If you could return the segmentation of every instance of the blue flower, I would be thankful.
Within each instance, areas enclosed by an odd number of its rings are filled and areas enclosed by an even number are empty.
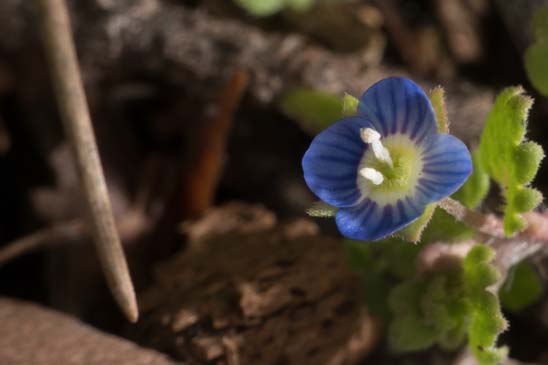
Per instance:
[[[419,86],[409,79],[397,76],[379,81],[363,94],[358,104],[358,115],[341,119],[315,137],[302,160],[305,181],[309,187],[321,200],[337,208],[336,223],[341,233],[348,238],[362,240],[378,240],[392,234],[410,224],[422,214],[427,204],[438,201],[456,191],[471,174],[472,166],[470,154],[466,146],[459,140],[451,135],[438,133],[434,111],[428,98]]]

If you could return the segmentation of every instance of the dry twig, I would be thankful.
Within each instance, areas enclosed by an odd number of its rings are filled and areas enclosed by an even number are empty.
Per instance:
[[[248,73],[241,71],[236,71],[221,92],[212,110],[205,116],[202,129],[198,137],[198,144],[192,160],[182,173],[181,183],[184,190],[182,199],[186,218],[199,218],[211,205],[217,185],[225,155],[225,147],[233,121],[234,115],[248,84],[249,78]]]
[[[97,250],[107,281],[115,299],[129,320],[135,322],[139,316],[135,294],[124,254],[116,228],[101,164],[98,153],[80,73],[70,26],[68,11],[64,0],[36,0],[46,54],[49,64],[60,113],[67,135],[71,142],[79,175],[83,185],[91,215],[91,226],[94,234]]]
[[[16,257],[44,246],[51,243],[60,242],[64,242],[68,239],[75,239],[83,233],[83,226],[81,222],[77,221],[61,223],[21,238],[7,245],[0,250],[0,267]]]

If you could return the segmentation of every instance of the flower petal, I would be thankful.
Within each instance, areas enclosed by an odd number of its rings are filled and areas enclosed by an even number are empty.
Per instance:
[[[305,180],[310,189],[324,202],[337,207],[347,207],[356,204],[362,196],[357,185],[358,164],[368,146],[360,139],[360,128],[370,128],[371,124],[362,117],[349,117],[339,121],[317,135],[303,157],[302,164]]]
[[[424,149],[423,156],[423,162],[422,173],[418,181],[417,188],[417,192],[422,196],[420,199],[424,204],[436,201],[450,195],[460,188],[470,175],[472,171],[472,163],[470,154],[466,146],[457,138],[447,134],[437,134]]]
[[[401,77],[391,77],[380,81],[373,85],[361,96],[358,109],[359,114],[370,120],[376,130],[384,136],[400,133],[409,135],[412,140],[421,143],[428,137],[434,135],[437,131],[434,111],[428,97],[420,87],[411,80]]]
[[[352,239],[361,240],[372,241],[381,239],[396,232],[411,223],[421,215],[425,206],[416,206],[411,204],[407,201],[398,200],[395,204],[389,204],[382,206],[371,200],[365,199],[363,202],[353,207],[339,209],[336,215],[336,223],[339,230],[344,236]]]

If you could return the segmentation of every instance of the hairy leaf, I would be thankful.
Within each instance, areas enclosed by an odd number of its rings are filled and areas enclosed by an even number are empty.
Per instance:
[[[520,87],[511,87],[502,91],[497,98],[494,106],[488,116],[481,138],[479,150],[481,164],[487,173],[500,185],[506,200],[504,211],[504,230],[506,235],[511,235],[525,228],[527,224],[520,214],[532,209],[543,199],[539,192],[525,191],[525,185],[533,179],[537,172],[541,161],[544,156],[543,150],[538,144],[531,142],[524,143],[528,113],[534,100],[524,94],[524,90]]]
[[[485,365],[497,364],[503,361],[506,356],[508,351],[506,347],[496,347],[496,340],[499,334],[507,328],[507,324],[501,313],[498,298],[486,288],[496,283],[499,279],[500,275],[493,265],[490,263],[494,255],[494,251],[486,245],[475,245],[465,257],[463,267],[466,286],[466,295],[469,299],[471,308],[470,319],[468,330],[469,346],[479,362]]]

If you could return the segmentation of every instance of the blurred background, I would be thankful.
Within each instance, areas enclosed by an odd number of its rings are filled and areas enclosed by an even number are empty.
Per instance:
[[[70,148],[61,124],[41,40],[38,13],[32,1],[4,0],[0,1],[0,265],[0,319],[0,359],[2,364],[178,364],[472,364],[459,352],[430,351],[399,355],[390,354],[383,341],[383,325],[367,313],[359,280],[349,271],[333,220],[309,220],[304,213],[315,199],[302,180],[301,158],[318,128],[311,113],[331,118],[331,110],[308,106],[307,92],[321,92],[327,103],[346,92],[357,97],[374,82],[394,74],[413,78],[427,90],[437,85],[445,86],[451,130],[473,148],[495,96],[503,87],[521,84],[536,100],[529,119],[530,137],[547,147],[548,101],[531,86],[524,68],[523,55],[533,40],[530,22],[535,9],[548,5],[547,0],[292,0],[84,0],[68,2],[78,56],[112,204],[141,308],[141,320],[128,325],[114,303],[104,281],[89,233],[82,226],[88,218]],[[512,325],[502,340],[512,348],[511,357],[526,363],[548,363],[548,302],[546,296],[526,311],[508,315]],[[545,165],[536,180],[536,187],[545,193],[548,177]],[[15,242],[22,244],[21,253],[1,251]]]

